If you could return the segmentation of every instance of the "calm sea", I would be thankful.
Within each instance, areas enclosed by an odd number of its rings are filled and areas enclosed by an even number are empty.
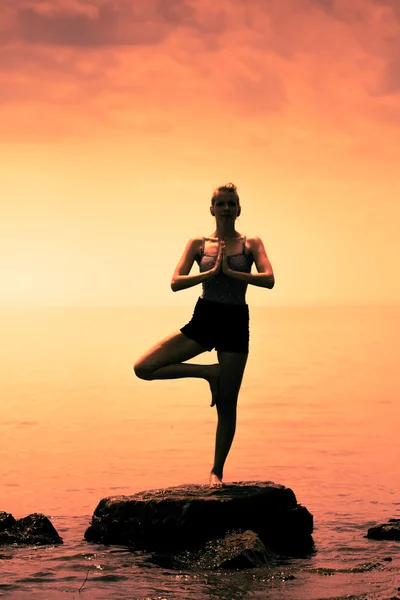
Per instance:
[[[237,434],[225,468],[225,481],[270,480],[292,488],[298,500],[314,514],[317,553],[310,559],[290,560],[279,566],[242,572],[193,573],[169,571],[152,566],[142,554],[131,553],[120,547],[109,548],[87,544],[82,537],[98,501],[106,496],[187,483],[206,483],[212,461],[216,414],[209,406],[208,384],[198,379],[147,382],[136,379],[131,365],[142,352],[159,339],[178,329],[192,315],[189,308],[34,309],[0,310],[0,509],[21,517],[36,511],[48,515],[64,540],[62,548],[0,548],[0,597],[46,599],[66,598],[151,600],[278,599],[310,600],[336,598],[388,599],[400,595],[400,543],[366,540],[367,527],[400,515],[400,308],[251,308],[251,350],[240,396]],[[216,362],[216,353],[205,353],[192,362]]]

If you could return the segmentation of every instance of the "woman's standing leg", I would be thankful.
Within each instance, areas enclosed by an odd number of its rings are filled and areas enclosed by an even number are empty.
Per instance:
[[[218,420],[216,436],[214,463],[210,476],[210,485],[215,486],[222,485],[223,471],[224,465],[234,437],[236,428],[236,417],[238,396],[248,356],[248,353],[218,352],[218,358],[220,366],[220,370],[218,386],[218,395],[217,406]]]

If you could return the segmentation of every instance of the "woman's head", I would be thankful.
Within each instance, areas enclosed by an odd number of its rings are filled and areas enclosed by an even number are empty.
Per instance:
[[[237,210],[236,217],[240,215],[241,209],[239,196],[237,192],[237,187],[233,183],[229,182],[216,188],[212,194],[210,211],[213,216],[217,216],[215,214],[216,208],[231,207],[235,206]]]

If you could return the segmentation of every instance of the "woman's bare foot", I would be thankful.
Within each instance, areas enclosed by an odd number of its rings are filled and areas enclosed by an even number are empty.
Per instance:
[[[217,401],[220,370],[220,365],[217,363],[209,366],[210,373],[206,380],[209,382],[212,398],[210,406],[212,407],[216,405]]]
[[[209,478],[209,483],[210,487],[221,487],[224,485],[221,478],[218,477],[215,473],[211,472]]]

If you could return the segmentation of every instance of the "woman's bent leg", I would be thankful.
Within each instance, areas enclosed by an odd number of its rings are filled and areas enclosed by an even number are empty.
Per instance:
[[[168,337],[156,344],[149,350],[135,363],[134,368],[135,373],[139,378],[148,380],[172,379],[189,377],[202,378],[208,381],[210,386],[213,399],[218,390],[219,364],[213,365],[189,364],[184,362],[206,351],[204,347],[189,338],[179,331]]]
[[[243,353],[219,352],[218,357],[220,367],[220,371],[217,406],[218,420],[216,436],[214,463],[210,476],[210,484],[213,486],[222,485],[223,471],[224,465],[234,437],[236,428],[236,421],[237,401],[239,392],[248,355]]]

